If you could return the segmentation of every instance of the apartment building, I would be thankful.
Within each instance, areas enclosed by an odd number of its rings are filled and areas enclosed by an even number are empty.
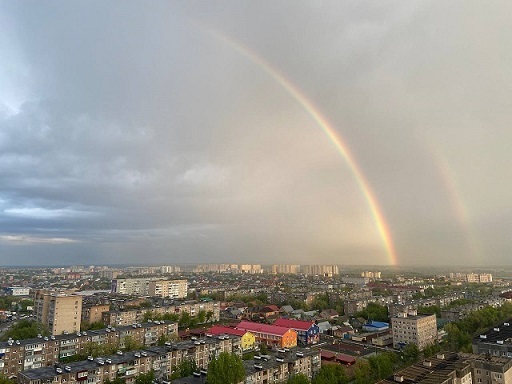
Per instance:
[[[307,275],[317,275],[327,277],[331,277],[339,274],[339,269],[337,265],[304,265],[301,267],[302,273],[303,273]]]
[[[497,325],[480,334],[472,340],[472,347],[473,353],[480,354],[486,354],[490,356],[504,356],[512,359],[512,319],[510,319]]]
[[[114,294],[121,294],[145,296],[151,296],[176,299],[182,299],[187,297],[188,288],[188,284],[187,280],[173,280],[150,278],[122,278],[118,279],[113,279],[111,283],[111,292]]]
[[[299,274],[300,272],[300,265],[290,265],[286,264],[288,265],[272,265],[271,269],[273,274]]]
[[[254,274],[259,274],[263,273],[263,269],[260,264],[250,265],[245,265],[243,264],[239,266],[239,270],[241,273]]]
[[[379,271],[364,271],[361,273],[361,277],[364,277],[372,279],[380,279],[381,277],[381,272]]]
[[[188,289],[188,284],[187,280],[150,280],[148,288],[149,296],[168,298],[177,299],[182,299],[187,297]]]
[[[22,371],[18,376],[18,384],[39,384],[47,382],[56,383],[98,383],[121,378],[128,383],[133,382],[136,376],[153,370],[158,380],[167,379],[178,365],[185,360],[194,360],[200,369],[207,369],[210,361],[217,355],[223,352],[240,354],[239,338],[233,336],[228,338],[220,337],[208,337],[192,341],[186,341],[163,346],[146,348],[141,350],[116,354],[99,358],[91,358],[87,360]]]
[[[107,325],[119,326],[142,322],[146,313],[150,312],[157,316],[168,314],[180,316],[184,312],[188,313],[191,317],[195,317],[202,313],[206,316],[205,320],[214,322],[220,320],[220,306],[218,301],[202,302],[202,301],[185,302],[173,305],[150,308],[126,310],[112,311],[103,312],[102,317],[103,323]]]
[[[512,383],[512,360],[508,358],[464,353],[446,352],[441,352],[420,362],[394,373],[393,376],[379,382],[378,384],[404,383],[433,384],[506,384]]]
[[[55,292],[44,290],[36,290],[34,297],[34,316],[38,322],[40,322],[47,326],[52,335],[62,334],[66,332],[70,333],[79,331],[81,323],[82,300],[82,296],[78,295]]]
[[[102,322],[102,316],[103,312],[106,312],[110,310],[110,305],[108,304],[90,305],[82,305],[82,322],[90,323],[88,324]]]
[[[449,278],[453,280],[465,281],[469,283],[488,283],[493,281],[493,277],[492,274],[486,273],[458,273],[460,272],[454,273],[453,272],[449,274]]]
[[[394,348],[401,348],[408,344],[416,344],[419,350],[423,350],[427,346],[437,343],[437,330],[436,315],[419,315],[414,312],[402,313],[395,317],[391,318],[393,341]]]
[[[463,359],[471,364],[472,369],[473,383],[504,384],[512,383],[512,360],[507,357],[502,357],[483,355],[459,353],[460,358]]]
[[[5,288],[5,290],[6,294],[12,296],[29,296],[30,294],[30,288],[28,287],[16,287],[12,286]]]
[[[413,384],[417,383],[428,384],[468,384],[477,383],[473,380],[471,364],[459,357],[456,353],[447,352],[441,353],[410,366],[395,373],[390,377],[380,381],[376,384],[389,384],[404,383]]]
[[[313,321],[303,321],[292,319],[288,319],[280,318],[275,321],[273,325],[295,330],[297,333],[297,341],[302,345],[316,344],[319,340],[319,336],[320,330],[317,324]]]
[[[253,350],[256,346],[256,340],[254,334],[248,331],[241,330],[226,326],[222,325],[215,325],[208,330],[208,333],[214,336],[226,335],[230,336],[231,335],[240,337],[240,345],[243,352]]]
[[[135,324],[127,327],[111,328],[44,337],[22,340],[10,340],[6,342],[0,342],[0,373],[7,377],[15,377],[22,371],[53,365],[63,358],[78,355],[87,355],[95,345],[110,345],[122,348],[127,337],[130,336],[134,342],[147,347],[156,345],[160,335],[177,336],[178,328],[176,323],[155,322],[150,323]]]
[[[244,366],[246,373],[245,383],[259,384],[276,383],[286,383],[291,376],[299,374],[303,374],[310,379],[320,370],[321,364],[320,350],[307,350],[301,349],[299,350],[294,350],[283,353],[279,352],[267,359],[254,357],[256,359],[244,361]]]
[[[276,326],[247,321],[241,321],[236,327],[237,329],[251,332],[259,343],[264,343],[268,346],[282,348],[291,348],[297,346],[297,333],[295,330],[283,327]]]
[[[181,270],[182,269],[178,266],[170,265],[168,266],[160,266],[160,272],[163,274],[167,274],[180,272]]]
[[[466,281],[469,283],[488,283],[493,281],[492,276],[492,274],[482,273],[483,274],[471,273],[466,275]]]

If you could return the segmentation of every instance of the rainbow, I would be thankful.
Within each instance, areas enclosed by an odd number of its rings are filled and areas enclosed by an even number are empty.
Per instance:
[[[396,265],[398,261],[396,252],[389,228],[381,209],[368,181],[350,151],[345,141],[328,120],[320,113],[318,108],[314,104],[302,91],[268,62],[246,47],[229,37],[215,30],[201,25],[202,29],[227,45],[240,54],[248,59],[275,80],[291,97],[297,101],[314,121],[318,124],[335,147],[345,160],[354,176],[356,181],[366,200],[371,212],[376,225],[385,247],[389,260],[392,265]]]
[[[477,260],[481,252],[481,244],[472,232],[470,221],[470,215],[457,182],[455,174],[450,167],[446,157],[437,149],[439,146],[432,145],[433,139],[427,136],[423,140],[425,147],[432,158],[450,200],[450,205],[458,224],[464,232],[466,247],[470,257],[473,261]]]

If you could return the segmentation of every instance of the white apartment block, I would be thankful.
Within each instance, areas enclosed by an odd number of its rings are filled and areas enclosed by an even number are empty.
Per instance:
[[[181,268],[177,266],[161,266],[160,268],[160,272],[163,274],[167,274],[180,272],[181,270]]]
[[[291,265],[285,264],[287,265],[272,265],[272,273],[275,274],[299,274],[300,272],[300,265]]]
[[[125,279],[116,279],[112,280],[111,291],[112,293],[137,295],[142,296],[152,296],[177,299],[186,298],[188,290],[188,284],[187,280],[170,280],[150,278],[127,278]]]
[[[379,271],[364,271],[361,273],[361,277],[364,277],[374,279],[380,279],[381,277],[381,272]]]
[[[302,271],[304,274],[311,275],[321,275],[327,277],[331,277],[339,274],[339,269],[337,265],[303,265],[302,267]]]
[[[430,345],[437,343],[437,330],[436,315],[418,315],[414,312],[409,313],[401,313],[396,316],[391,318],[391,323],[393,338],[393,344],[394,348],[400,348],[408,344],[415,344],[420,351]]]
[[[450,279],[455,280],[465,281],[469,283],[488,283],[493,281],[493,278],[492,274],[486,273],[453,273],[452,271],[449,275]]]
[[[240,272],[244,273],[253,274],[259,274],[263,273],[263,269],[262,269],[261,265],[243,265],[243,264],[239,266],[239,268]]]
[[[149,295],[152,296],[168,298],[179,299],[187,297],[188,288],[188,284],[187,280],[155,280],[149,282]]]

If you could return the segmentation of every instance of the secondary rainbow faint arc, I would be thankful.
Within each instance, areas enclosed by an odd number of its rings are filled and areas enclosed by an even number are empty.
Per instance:
[[[310,116],[321,128],[345,160],[353,174],[359,187],[366,199],[390,260],[391,264],[396,265],[398,260],[396,252],[388,226],[377,200],[366,178],[354,158],[344,140],[335,130],[329,121],[319,112],[317,107],[307,97],[301,90],[269,63],[261,57],[246,47],[229,37],[215,30],[201,25],[207,32],[223,42],[236,51],[247,58],[274,79],[291,96],[299,103]]]

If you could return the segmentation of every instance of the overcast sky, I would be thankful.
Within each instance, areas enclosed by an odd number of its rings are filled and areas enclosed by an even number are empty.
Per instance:
[[[185,1],[4,1],[0,2],[0,265],[43,264],[163,264],[205,262],[274,263],[391,264],[390,246],[394,246],[398,264],[448,264],[483,265],[511,263],[512,241],[512,3],[488,1]],[[353,168],[323,129],[283,82],[288,84],[322,116],[348,148],[380,210],[390,240],[388,245]]]

